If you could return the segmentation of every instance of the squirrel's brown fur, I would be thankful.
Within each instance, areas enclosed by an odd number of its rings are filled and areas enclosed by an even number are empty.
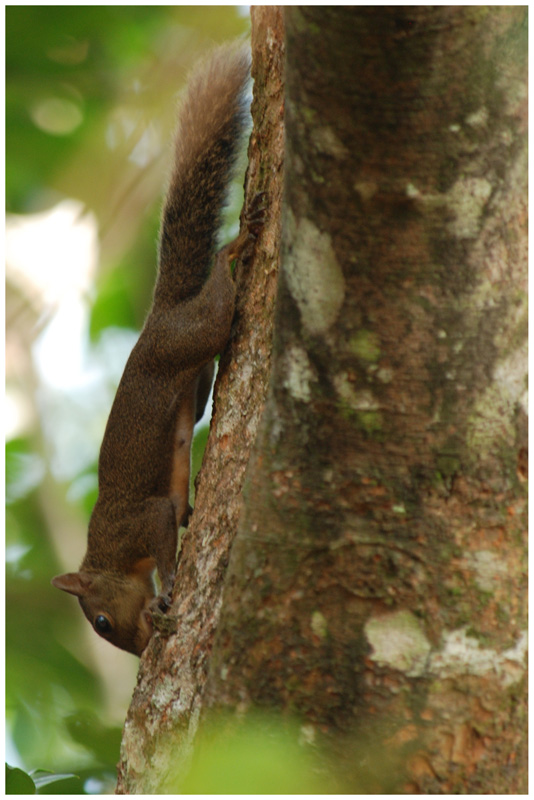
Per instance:
[[[190,445],[194,423],[202,415],[212,381],[214,356],[223,349],[229,336],[234,308],[235,291],[226,248],[214,258],[221,212],[244,130],[244,94],[249,72],[249,58],[244,48],[224,47],[216,51],[206,65],[194,74],[180,112],[174,167],[163,212],[159,251],[159,267],[153,303],[140,337],[127,362],[107,424],[99,458],[99,496],[90,520],[87,550],[79,571],[53,578],[54,585],[77,596],[84,611],[95,630],[118,647],[140,655],[151,636],[151,611],[168,606],[174,581],[178,527],[188,519]],[[156,599],[152,574],[156,566],[161,582],[161,594]]]

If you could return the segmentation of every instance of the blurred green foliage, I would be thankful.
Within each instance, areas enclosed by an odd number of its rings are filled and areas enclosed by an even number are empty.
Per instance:
[[[314,758],[299,745],[297,731],[284,729],[281,725],[263,724],[259,720],[247,723],[242,727],[230,733],[221,729],[204,736],[196,747],[191,770],[179,788],[182,794],[320,794],[326,791],[326,783],[314,770]]]
[[[6,764],[6,794],[85,794],[81,777],[71,774],[57,774],[42,770],[33,771],[29,774],[19,768],[14,768]]]
[[[139,331],[149,304],[155,273],[157,231],[169,157],[169,141],[175,117],[175,99],[193,62],[216,43],[247,33],[248,19],[233,6],[7,6],[6,10],[6,208],[21,218],[49,209],[66,198],[78,199],[98,223],[99,258],[94,283],[84,300],[89,307],[88,341],[93,356],[105,337],[121,329]],[[26,414],[6,445],[6,704],[8,761],[24,768],[9,771],[10,792],[69,793],[112,791],[128,695],[133,688],[138,660],[96,641],[75,601],[49,586],[52,575],[79,566],[71,561],[84,549],[86,524],[95,498],[97,456],[103,423],[96,410],[103,397],[84,397],[85,405],[78,405],[74,394],[64,397],[75,433],[67,428],[63,405],[52,416],[34,345],[56,311],[45,299],[13,282],[8,263],[6,301],[7,336],[6,391]],[[88,433],[92,456],[77,470],[64,462],[54,469],[55,439],[70,436],[72,453],[77,450],[77,431]],[[194,462],[198,469],[206,432],[194,448]],[[44,767],[57,773],[53,778],[33,771]]]
[[[256,709],[235,715],[221,710],[211,710],[204,715],[197,735],[190,769],[185,778],[181,775],[173,778],[171,769],[158,793],[218,795],[257,794],[311,795],[332,794],[364,795],[400,792],[404,782],[403,769],[397,753],[393,752],[384,744],[389,732],[368,727],[364,733],[335,737],[321,732],[321,726],[300,721],[296,718]]]

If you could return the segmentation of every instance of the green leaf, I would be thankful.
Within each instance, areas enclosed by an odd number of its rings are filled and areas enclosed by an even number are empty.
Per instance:
[[[6,794],[36,794],[36,787],[34,782],[30,776],[20,768],[12,767],[6,763]]]
[[[82,782],[78,776],[70,773],[54,773],[43,770],[36,770],[30,774],[37,789],[37,794],[85,794]]]

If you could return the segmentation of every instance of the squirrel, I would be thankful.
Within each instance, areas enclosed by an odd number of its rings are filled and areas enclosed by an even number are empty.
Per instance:
[[[122,649],[140,656],[153,633],[153,613],[169,609],[175,577],[178,528],[187,524],[189,512],[190,451],[194,424],[201,418],[210,392],[214,371],[214,356],[222,351],[229,337],[234,313],[235,289],[230,263],[243,252],[248,241],[256,236],[252,223],[245,225],[237,239],[216,254],[220,217],[247,123],[246,93],[251,65],[248,50],[236,45],[219,47],[204,66],[191,77],[179,114],[174,166],[162,215],[158,257],[158,271],[151,310],[124,369],[105,430],[98,463],[98,497],[90,519],[86,553],[78,572],[53,577],[52,585],[78,597],[82,610],[100,636]],[[153,575],[157,568],[161,590],[157,597]]]

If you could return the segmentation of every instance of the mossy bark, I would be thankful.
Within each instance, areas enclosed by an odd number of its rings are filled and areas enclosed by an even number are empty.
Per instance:
[[[372,729],[374,746],[399,766],[397,790],[427,793],[518,793],[526,790],[525,676],[526,618],[526,66],[525,7],[307,7],[287,9],[286,166],[283,259],[278,297],[270,393],[247,474],[244,511],[232,551],[208,685],[207,705],[239,709],[263,706],[298,714],[307,728],[345,754],[345,788],[358,787],[358,773],[339,737],[366,738]],[[376,791],[386,790],[377,776]]]

